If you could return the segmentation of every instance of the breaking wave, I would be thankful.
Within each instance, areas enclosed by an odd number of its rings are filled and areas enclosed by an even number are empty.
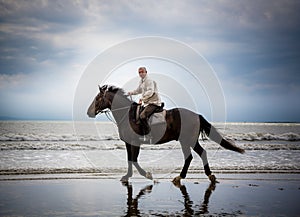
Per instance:
[[[80,142],[74,141],[62,142],[56,141],[52,142],[46,141],[12,141],[0,142],[0,150],[71,150],[69,151],[76,150],[125,150],[125,146],[124,142],[120,141],[110,140],[112,141],[88,141]],[[277,143],[259,142],[261,143],[251,142],[236,142],[236,145],[246,150],[300,150],[300,143],[298,142],[287,143],[281,142]],[[151,145],[149,144],[143,144],[141,147],[142,150],[166,150],[181,149],[180,143],[175,141],[169,143],[156,145],[158,144]],[[223,149],[220,145],[215,143],[211,141],[199,141],[205,150],[216,150]]]
[[[102,136],[101,137],[97,136],[86,135],[66,134],[59,135],[55,134],[21,134],[7,133],[9,134],[0,135],[0,142],[11,141],[29,141],[27,142],[37,141],[60,142],[58,141],[62,142],[85,141],[104,141],[115,140],[119,140],[119,136],[115,134]]]
[[[10,133],[6,134],[0,135],[0,142],[11,141],[33,141],[64,142],[71,141],[69,142],[76,141],[99,141],[120,140],[117,134],[106,135],[98,136],[87,135],[65,134],[60,135],[54,134],[19,134]],[[274,141],[272,140],[279,141],[300,141],[300,134],[292,132],[280,134],[260,133],[251,132],[249,133],[229,134],[225,135],[225,138],[236,141]]]
[[[274,140],[279,141],[300,141],[300,134],[299,134],[292,132],[280,134],[263,133],[259,133],[251,132],[250,133],[232,134],[226,135],[225,137],[232,140],[239,141],[270,141]]]
[[[78,135],[74,134],[28,133],[2,133],[0,136],[0,150],[108,150],[125,149],[124,142],[120,140],[118,134],[114,133],[102,135]],[[227,134],[224,136],[226,139],[234,141],[238,146],[247,150],[300,150],[300,134],[293,132],[279,134],[265,133],[257,133],[252,132],[248,133],[237,133]],[[181,149],[180,145],[175,141],[171,141],[171,142],[159,145],[142,145],[142,149],[149,150],[160,150]],[[206,139],[202,140],[201,135],[199,139],[204,148],[208,150],[216,150],[220,148],[218,144]]]

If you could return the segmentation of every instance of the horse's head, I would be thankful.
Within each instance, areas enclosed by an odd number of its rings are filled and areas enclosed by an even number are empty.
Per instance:
[[[119,109],[117,108],[121,106],[121,107],[130,102],[127,98],[126,94],[125,94],[123,89],[113,86],[103,85],[105,86],[100,87],[99,85],[99,92],[89,107],[87,113],[89,117],[93,118],[98,114],[104,110],[107,109],[113,110],[114,109]]]
[[[94,99],[88,109],[87,114],[89,117],[93,118],[98,114],[105,109],[111,109],[112,98],[113,98],[111,94],[109,94],[107,85],[105,85],[101,87],[99,85],[99,91],[100,91]]]

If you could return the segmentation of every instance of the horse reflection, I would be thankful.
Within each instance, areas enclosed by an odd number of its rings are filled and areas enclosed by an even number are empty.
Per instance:
[[[152,192],[152,189],[153,185],[148,185],[139,191],[139,192],[134,199],[133,196],[133,189],[132,185],[128,182],[124,182],[123,185],[127,187],[127,212],[125,216],[131,217],[132,216],[141,216],[138,207],[138,200],[144,195]]]
[[[196,216],[205,214],[209,213],[208,208],[209,200],[212,194],[216,187],[216,183],[210,183],[204,194],[203,202],[199,205],[195,205],[193,209],[194,202],[190,199],[190,198],[189,194],[185,185],[174,185],[178,188],[179,188],[182,195],[184,199],[183,203],[184,205],[184,209],[183,209],[178,213],[176,210],[176,215],[189,216]],[[142,216],[146,213],[141,212],[139,209],[138,205],[139,201],[144,195],[152,193],[153,185],[148,185],[141,189],[138,194],[134,197],[133,196],[133,186],[128,182],[124,182],[123,185],[126,186],[127,190],[127,211],[125,216]],[[155,214],[154,214],[152,209],[151,214],[152,214],[160,216],[162,213],[166,214],[166,212],[162,210],[162,211],[157,210]]]
[[[212,193],[215,189],[216,187],[215,183],[210,183],[210,184],[206,190],[205,192],[203,201],[201,205],[199,206],[200,205],[195,206],[200,208],[196,212],[193,208],[193,201],[191,201],[190,197],[186,189],[185,185],[177,186],[175,187],[179,187],[180,190],[184,199],[184,205],[185,207],[183,211],[183,215],[186,216],[192,216],[196,215],[205,214],[209,213],[208,210],[209,199]]]

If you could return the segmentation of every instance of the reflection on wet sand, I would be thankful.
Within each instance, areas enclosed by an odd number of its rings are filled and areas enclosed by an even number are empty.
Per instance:
[[[142,189],[139,192],[136,196],[137,197],[133,198],[133,188],[131,184],[127,182],[124,182],[123,185],[127,187],[127,212],[125,216],[131,217],[132,216],[140,216],[140,212],[138,208],[138,201],[142,196],[146,194],[151,193],[153,185],[148,185],[146,186]]]
[[[184,208],[178,211],[177,210],[176,215],[188,216],[192,216],[196,215],[205,214],[209,213],[208,208],[209,199],[212,194],[212,192],[216,189],[216,185],[215,183],[211,183],[208,187],[204,193],[204,195],[203,202],[199,205],[195,205],[194,209],[193,206],[194,203],[190,198],[189,194],[185,185],[175,185],[173,186],[177,187],[180,191],[184,200],[183,204]],[[143,216],[143,215],[148,213],[148,210],[140,211],[138,206],[139,202],[139,200],[142,200],[144,195],[149,194],[151,193],[153,188],[156,185],[148,185],[141,189],[138,194],[134,197],[133,196],[133,185],[130,183],[126,182],[122,184],[127,188],[127,211],[125,215],[123,216]],[[151,215],[155,215],[160,216],[163,214],[165,215],[167,213],[163,210],[157,210],[156,213],[151,212]]]
[[[204,198],[202,203],[201,205],[197,205],[194,207],[199,207],[199,210],[194,210],[193,207],[193,201],[191,200],[189,195],[186,189],[185,185],[181,185],[179,188],[183,196],[184,200],[184,204],[185,208],[183,211],[183,215],[186,216],[190,216],[209,213],[208,208],[209,199],[212,193],[212,191],[214,191],[216,187],[216,185],[215,183],[211,183],[206,190],[204,194]]]

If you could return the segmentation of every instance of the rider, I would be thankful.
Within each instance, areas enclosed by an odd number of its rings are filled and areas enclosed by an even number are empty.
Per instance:
[[[147,71],[145,67],[140,67],[138,70],[139,75],[141,79],[137,88],[137,89],[127,93],[129,94],[127,95],[133,95],[142,94],[142,98],[138,102],[143,105],[144,109],[141,113],[139,118],[141,123],[144,128],[144,135],[149,133],[150,132],[150,128],[147,122],[147,120],[154,112],[157,108],[161,106],[161,100],[158,93],[157,85],[155,81],[151,80],[147,74]]]

